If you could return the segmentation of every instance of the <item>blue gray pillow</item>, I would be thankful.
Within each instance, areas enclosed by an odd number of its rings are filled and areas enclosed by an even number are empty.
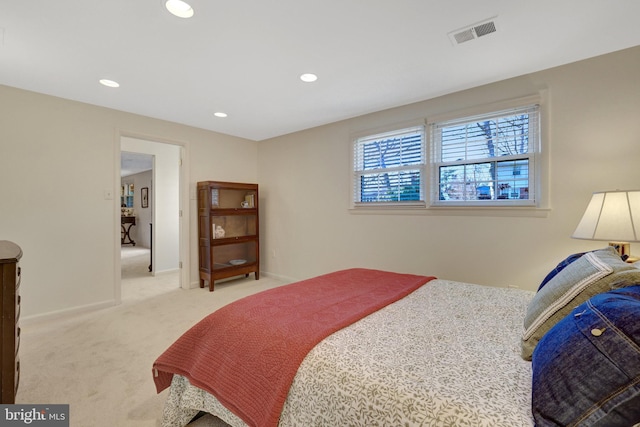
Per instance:
[[[533,377],[532,410],[537,427],[573,425],[577,426],[628,427],[640,422],[640,284],[596,295],[576,308],[547,332],[535,348],[532,359]]]
[[[588,252],[581,252],[570,255],[559,263],[556,267],[547,274],[539,286],[538,291],[548,283],[552,279],[565,268],[572,263],[581,257]],[[626,261],[629,255],[625,255],[621,257],[621,261]]]
[[[559,263],[552,271],[548,273],[539,286],[538,291],[548,283],[554,277],[570,264],[577,260],[585,254],[585,252],[580,252],[582,253],[578,253],[570,255]]]

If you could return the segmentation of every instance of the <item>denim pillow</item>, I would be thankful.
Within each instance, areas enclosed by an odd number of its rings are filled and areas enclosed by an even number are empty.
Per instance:
[[[533,354],[532,364],[533,372],[532,411],[537,427],[560,426],[628,427],[640,422],[640,284],[596,295],[580,305],[551,329],[539,342]]]

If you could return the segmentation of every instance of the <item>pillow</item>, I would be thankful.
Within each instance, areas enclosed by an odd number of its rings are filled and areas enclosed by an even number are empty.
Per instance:
[[[554,277],[567,266],[584,255],[586,252],[579,253],[573,254],[569,256],[558,264],[543,280],[539,286],[538,291],[543,287]]]
[[[552,328],[540,341],[533,354],[532,411],[537,427],[574,425],[572,426],[628,427],[640,422],[640,320],[640,284],[600,294],[580,305]]]
[[[584,255],[584,254],[588,252],[583,252],[570,255],[565,259],[558,264],[552,271],[548,273],[539,286],[538,291],[550,281],[554,277],[567,266]],[[620,259],[625,262],[629,255],[623,255]],[[636,267],[640,267],[639,263]]]
[[[537,343],[548,330],[571,311],[575,307],[595,295],[612,289],[640,283],[640,270],[632,264],[623,262],[613,247],[608,247],[603,249],[587,253],[570,263],[537,292],[528,307],[524,322],[525,331],[522,338],[521,355],[526,360],[530,360],[533,351]]]

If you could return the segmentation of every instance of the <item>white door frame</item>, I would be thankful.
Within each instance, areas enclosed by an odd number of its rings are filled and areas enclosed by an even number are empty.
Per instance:
[[[179,192],[179,264],[180,268],[179,279],[179,286],[184,289],[190,289],[190,250],[189,239],[190,235],[189,228],[189,178],[189,147],[187,142],[170,140],[164,138],[125,131],[118,129],[116,133],[115,154],[115,174],[113,194],[114,204],[114,223],[119,225],[121,216],[119,199],[120,189],[120,174],[121,168],[120,163],[121,141],[123,136],[148,141],[154,143],[159,143],[175,145],[180,147]],[[120,233],[114,233],[114,269],[115,273],[114,298],[116,304],[121,304],[121,284]]]

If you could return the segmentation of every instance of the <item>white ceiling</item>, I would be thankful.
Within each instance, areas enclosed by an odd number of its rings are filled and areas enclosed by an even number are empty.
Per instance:
[[[141,153],[121,151],[121,177],[124,177],[139,173],[153,169],[153,155]]]
[[[238,1],[190,0],[196,14],[190,19],[177,18],[165,11],[164,0],[0,0],[0,84],[29,90],[180,123],[255,140],[261,140],[387,108],[402,105],[614,51],[640,45],[640,0],[242,0]],[[495,17],[497,32],[454,47],[447,33]],[[114,79],[122,85],[115,90],[97,84],[100,78]],[[316,83],[302,83],[298,75],[309,72],[319,74]],[[213,117],[216,110],[228,113],[227,119]]]

